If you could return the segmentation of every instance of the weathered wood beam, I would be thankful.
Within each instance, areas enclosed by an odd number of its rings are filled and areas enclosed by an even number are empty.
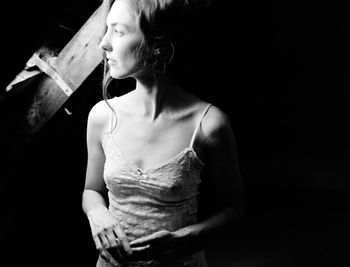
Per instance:
[[[85,79],[96,67],[102,60],[103,56],[103,51],[99,48],[99,44],[104,34],[105,28],[105,21],[108,10],[109,1],[104,0],[104,1],[100,8],[95,12],[66,46],[61,51],[56,59],[53,63],[53,67],[68,81],[74,86],[73,90],[79,87]]]
[[[70,96],[83,82],[101,62],[103,58],[103,52],[98,45],[104,33],[105,26],[105,20],[108,10],[109,0],[104,0],[100,6],[92,15],[66,46],[62,50],[56,58],[52,58],[47,62],[41,61],[35,53],[33,59],[41,70],[47,74],[42,80],[37,89],[33,98],[32,103],[28,110],[24,127],[24,135],[29,139],[34,135],[39,132],[60,108]]]

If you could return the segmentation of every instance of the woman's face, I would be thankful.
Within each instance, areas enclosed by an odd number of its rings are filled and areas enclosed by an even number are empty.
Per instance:
[[[113,4],[106,20],[107,30],[100,44],[100,47],[105,50],[106,56],[110,70],[110,75],[114,78],[119,79],[129,77],[135,77],[137,70],[139,60],[137,59],[135,51],[140,45],[143,39],[143,35],[138,26],[137,15],[132,1],[124,0],[116,0]]]

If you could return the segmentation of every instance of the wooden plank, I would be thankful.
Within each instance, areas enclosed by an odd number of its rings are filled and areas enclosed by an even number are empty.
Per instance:
[[[32,100],[31,105],[29,109],[26,117],[25,126],[25,135],[26,133],[25,141],[29,141],[33,138],[35,138],[35,134],[39,133],[40,131],[45,125],[60,108],[63,104],[69,97],[64,93],[56,82],[50,77],[45,75],[40,83]]]
[[[101,6],[94,13],[73,38],[62,50],[55,61],[51,62],[53,66],[64,79],[74,86],[73,90],[79,87],[85,79],[97,66],[103,60],[103,50],[99,48],[99,44],[104,34],[105,28],[105,21],[109,8],[108,9],[109,1],[104,0]]]
[[[98,45],[104,33],[104,28],[105,21],[108,11],[109,0],[105,0],[72,39],[62,50],[55,60],[48,61],[51,70],[52,69],[74,92],[101,62],[103,58],[103,52]],[[69,97],[59,85],[51,76],[46,76],[39,85],[34,96],[30,107],[29,107],[24,128],[26,139],[30,140],[32,136],[38,133],[61,107]]]

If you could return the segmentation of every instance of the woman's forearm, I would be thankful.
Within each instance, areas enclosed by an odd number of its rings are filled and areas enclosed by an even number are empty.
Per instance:
[[[224,208],[209,217],[198,223],[180,229],[176,231],[176,234],[185,238],[188,242],[192,243],[194,250],[200,249],[204,247],[207,241],[213,238],[218,238],[220,235],[225,234],[232,229],[232,224],[237,221],[240,220],[241,216],[234,208]]]
[[[103,207],[107,208],[107,205],[105,200],[103,196],[98,192],[94,190],[89,189],[85,189],[82,196],[82,208],[85,213],[86,214],[90,213],[88,212],[98,207]]]

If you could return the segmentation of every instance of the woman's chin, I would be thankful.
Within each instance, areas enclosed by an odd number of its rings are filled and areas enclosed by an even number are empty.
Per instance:
[[[128,77],[129,76],[124,73],[110,71],[110,76],[115,79],[123,79]]]
[[[123,79],[136,76],[135,75],[136,70],[127,70],[121,71],[120,69],[116,69],[110,68],[110,76],[115,79]]]

